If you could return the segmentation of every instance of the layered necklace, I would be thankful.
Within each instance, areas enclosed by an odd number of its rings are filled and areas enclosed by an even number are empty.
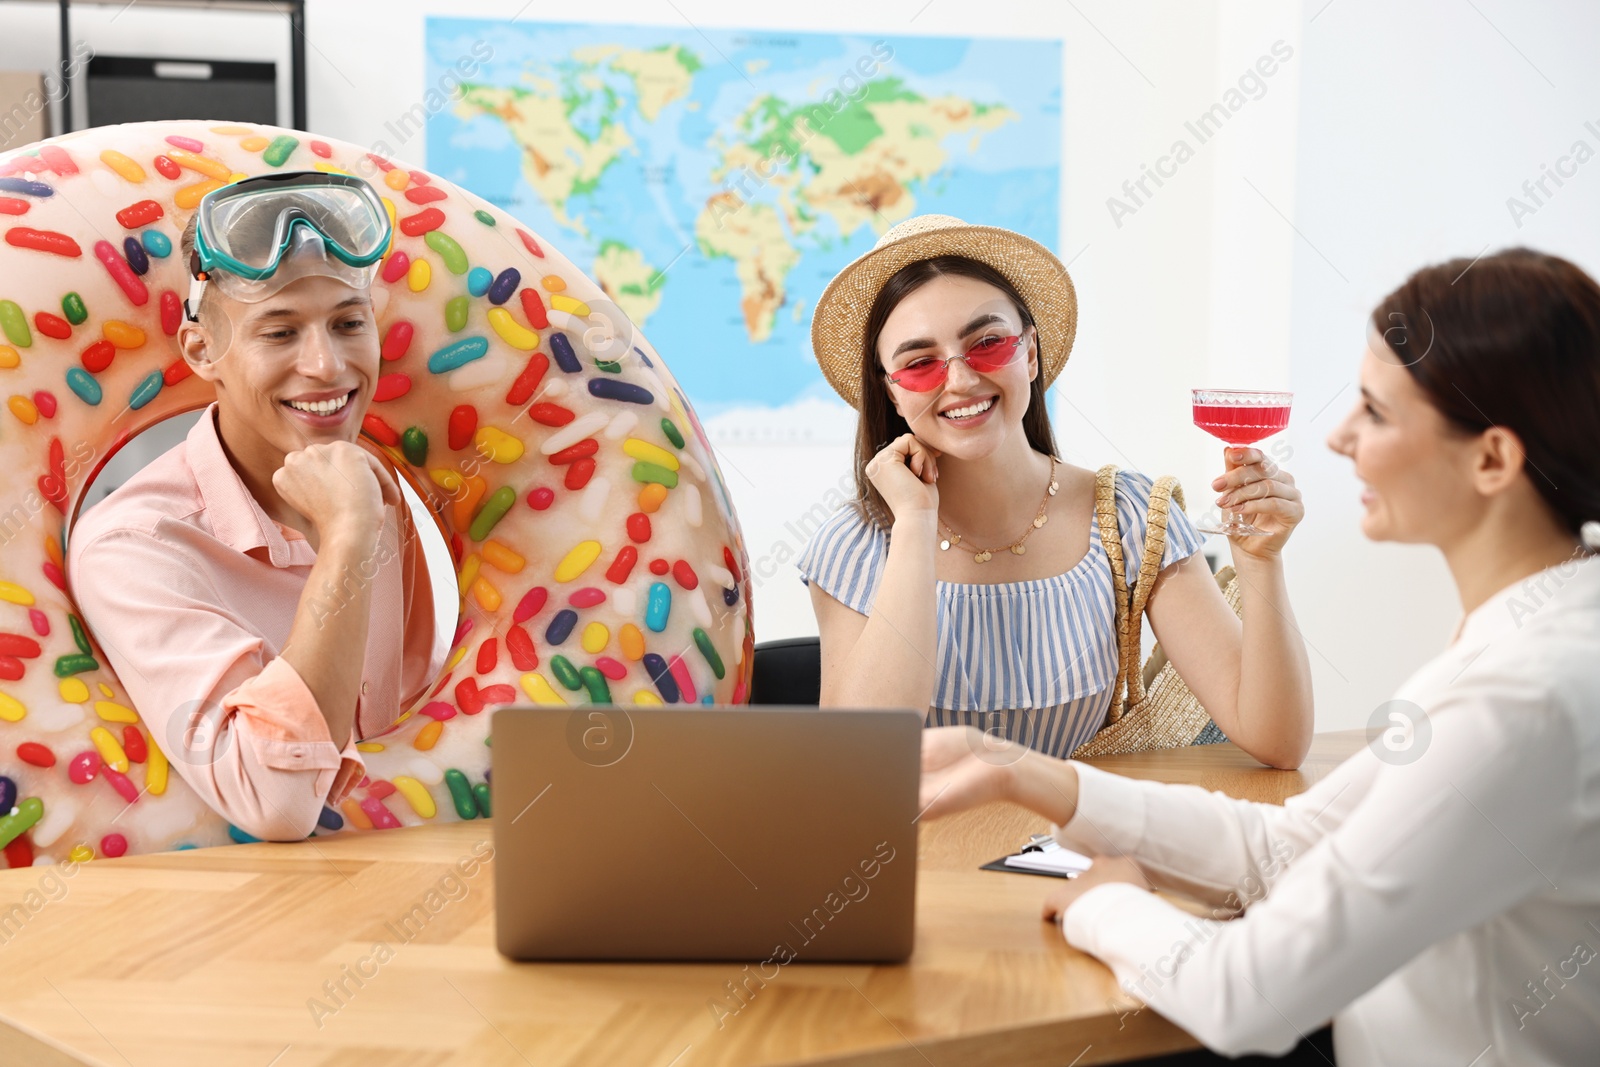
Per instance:
[[[1035,516],[1020,538],[1007,545],[994,548],[976,546],[969,543],[964,547],[973,553],[974,562],[981,564],[989,561],[996,552],[1007,551],[1019,556],[1025,553],[1025,543],[1033,532],[1046,524],[1048,500],[1058,492],[1058,482],[1056,478],[1056,461],[1052,456],[1048,485]],[[947,524],[941,516],[938,523],[948,535],[940,540],[939,546],[942,551],[947,551],[954,546],[962,545],[963,537]]]

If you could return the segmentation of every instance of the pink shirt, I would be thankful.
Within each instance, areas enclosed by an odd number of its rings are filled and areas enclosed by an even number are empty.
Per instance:
[[[424,552],[407,509],[388,507],[373,567],[322,590],[331,613],[359,580],[371,581],[371,615],[354,728],[343,751],[336,747],[312,691],[279,651],[288,639],[316,554],[302,535],[269,518],[230,464],[217,433],[213,403],[180,445],[164,454],[82,516],[69,536],[67,573],[72,594],[154,740],[178,772],[211,807],[245,832],[270,840],[300,840],[314,829],[324,804],[337,805],[365,775],[356,740],[382,733],[422,695],[449,651],[440,642]]]

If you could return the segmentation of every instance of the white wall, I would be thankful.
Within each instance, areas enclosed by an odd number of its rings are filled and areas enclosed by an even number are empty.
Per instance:
[[[1431,550],[1366,544],[1357,530],[1357,483],[1321,442],[1346,408],[1369,309],[1417,265],[1525,241],[1600,271],[1600,161],[1589,164],[1519,229],[1504,201],[1583,136],[1600,148],[1582,122],[1600,119],[1600,72],[1592,60],[1600,9],[1588,3],[1416,0],[1400,5],[1369,0],[1118,4],[1102,0],[985,4],[980,25],[972,5],[940,0],[870,6],[833,0],[771,8],[725,2],[618,0],[578,10],[516,0],[312,0],[308,16],[310,125],[321,133],[363,143],[389,139],[382,126],[420,98],[426,13],[602,22],[783,28],[792,30],[1062,38],[1065,42],[1062,236],[1056,251],[1070,263],[1081,301],[1079,340],[1056,390],[1057,433],[1069,460],[1089,467],[1108,462],[1181,477],[1197,512],[1221,463],[1218,445],[1190,425],[1186,391],[1196,385],[1291,386],[1298,394],[1292,428],[1277,443],[1306,493],[1309,518],[1288,551],[1291,592],[1311,650],[1321,729],[1358,727],[1405,676],[1446,641],[1456,613],[1446,573]],[[755,596],[759,638],[815,632],[806,593],[786,561],[803,543],[808,511],[849,472],[847,447],[721,440],[718,450],[754,561],[770,561]],[[56,51],[53,20],[13,21],[12,12],[44,5],[1,5],[0,66],[42,65]],[[1279,42],[1292,52],[1204,145],[1187,128]],[[1131,212],[1115,220],[1106,203],[1183,138],[1195,153]],[[193,35],[201,16],[138,6],[120,17]],[[421,134],[395,151],[418,163],[426,156]],[[109,43],[128,30],[90,27]]]
[[[1600,138],[1582,128],[1587,119],[1600,127],[1600,74],[1591,53],[1600,36],[1600,6],[1582,2],[1522,3],[1494,0],[1382,3],[1377,0],[1336,0],[1305,29],[1294,222],[1305,238],[1295,240],[1292,276],[1290,359],[1301,412],[1296,463],[1313,517],[1297,547],[1293,591],[1318,675],[1318,723],[1361,723],[1421,658],[1448,641],[1458,614],[1446,569],[1431,549],[1368,544],[1356,534],[1358,488],[1345,463],[1318,445],[1352,399],[1351,381],[1369,310],[1411,271],[1424,264],[1525,244],[1569,257],[1592,274],[1600,274],[1600,161],[1591,162],[1519,229],[1505,202],[1582,137],[1599,150]],[[1328,411],[1309,426],[1307,416],[1325,403]]]

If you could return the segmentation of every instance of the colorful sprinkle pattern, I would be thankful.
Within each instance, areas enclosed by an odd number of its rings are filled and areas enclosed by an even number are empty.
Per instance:
[[[188,281],[175,253],[183,226],[205,192],[257,172],[311,168],[366,176],[384,197],[397,230],[375,286],[383,366],[363,434],[431,504],[450,543],[463,607],[444,675],[387,732],[359,743],[369,774],[337,809],[324,808],[316,834],[489,817],[487,709],[519,701],[554,706],[745,702],[752,668],[748,562],[726,489],[701,426],[666,366],[588,277],[513,218],[449,183],[344,143],[268,127],[171,121],[102,128],[0,155],[0,381],[8,398],[0,419],[5,535],[0,561],[0,848],[9,867],[253,840],[205,806],[171,767],[80,619],[66,588],[64,526],[94,470],[127,440],[157,422],[211,402],[210,387],[191,375],[174,347]]]

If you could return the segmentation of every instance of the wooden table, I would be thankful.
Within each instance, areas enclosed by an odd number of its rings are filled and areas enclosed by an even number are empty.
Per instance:
[[[491,843],[489,823],[478,821],[278,844],[267,843],[92,861],[65,880],[48,868],[0,871],[0,1064],[203,1067],[624,1065],[827,1064],[839,1065],[1098,1064],[1195,1047],[1193,1039],[1118,990],[1107,968],[1066,945],[1055,926],[1038,919],[1045,878],[978,871],[977,866],[1019,846],[1042,822],[1020,808],[994,806],[922,827],[916,953],[904,966],[791,964],[731,1015],[724,984],[744,977],[734,964],[515,964],[494,950],[492,872],[484,863],[463,877],[455,864]],[[1364,743],[1360,732],[1320,735],[1300,772],[1266,770],[1228,744],[1098,760],[1098,765],[1130,776],[1198,784],[1249,799],[1276,802],[1303,790]],[[420,902],[431,917],[419,928],[393,925]]]

